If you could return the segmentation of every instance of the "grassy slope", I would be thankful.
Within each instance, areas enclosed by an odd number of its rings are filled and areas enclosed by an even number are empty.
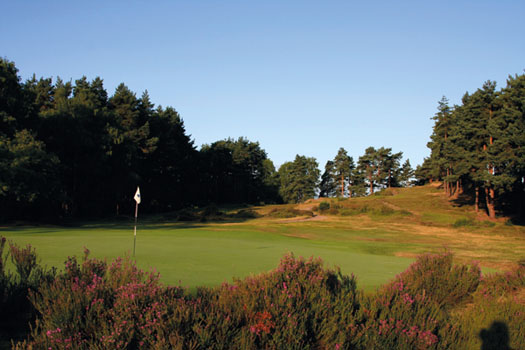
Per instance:
[[[460,261],[480,260],[483,266],[504,268],[525,257],[525,228],[517,226],[505,226],[502,221],[488,225],[482,222],[470,227],[454,228],[453,223],[462,218],[477,219],[470,207],[455,207],[433,186],[417,188],[397,190],[394,196],[377,196],[333,202],[344,208],[355,210],[366,206],[369,212],[356,215],[344,216],[319,215],[313,218],[276,219],[267,217],[241,222],[226,222],[185,224],[161,222],[149,220],[139,226],[136,259],[142,268],[156,267],[166,283],[195,287],[199,285],[215,285],[225,281],[274,268],[283,254],[293,252],[297,255],[322,257],[327,263],[340,266],[344,273],[356,273],[360,286],[370,290],[385,282],[406,268],[417,254],[429,251],[438,251],[447,247],[454,252]],[[6,227],[0,229],[0,234],[21,245],[30,244],[36,248],[44,264],[61,267],[67,255],[81,256],[84,246],[90,249],[94,256],[112,258],[129,253],[133,246],[132,222],[85,225],[73,228],[53,227]],[[312,209],[319,201],[297,206],[302,209]],[[254,209],[263,214],[276,207],[268,206]],[[394,212],[380,213],[383,207],[390,208]]]

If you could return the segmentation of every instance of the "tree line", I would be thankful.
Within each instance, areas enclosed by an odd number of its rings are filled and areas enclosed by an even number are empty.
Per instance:
[[[155,107],[146,91],[139,97],[124,84],[119,85],[112,96],[108,96],[100,77],[90,81],[83,77],[74,82],[48,78],[33,78],[22,83],[14,63],[0,58],[0,218],[4,220],[91,217],[127,215],[132,211],[132,195],[139,184],[144,195],[142,209],[151,212],[175,210],[189,205],[230,202],[247,203],[279,200],[277,187],[273,178],[275,171],[273,164],[258,143],[241,138],[237,140],[228,139],[204,146],[199,152],[185,129],[183,120],[173,107]]]
[[[439,101],[438,110],[433,118],[435,122],[428,146],[431,151],[430,155],[416,171],[416,175],[421,182],[443,181],[443,188],[446,194],[453,198],[466,200],[475,206],[476,211],[486,210],[488,217],[495,218],[496,212],[500,211],[524,217],[525,213],[525,75],[508,76],[506,87],[497,91],[495,82],[489,80],[473,93],[465,93],[460,105],[451,106],[445,96]]]
[[[286,162],[277,169],[259,144],[244,138],[220,140],[203,146],[198,150],[185,128],[183,119],[173,107],[155,107],[146,91],[139,97],[124,84],[119,85],[111,97],[105,89],[102,79],[98,77],[91,81],[84,77],[74,81],[64,81],[59,78],[32,78],[22,82],[14,63],[6,59],[0,59],[0,220],[29,219],[35,220],[129,215],[133,211],[132,199],[136,186],[140,185],[143,195],[142,210],[153,212],[170,211],[189,206],[230,203],[264,203],[301,202],[316,196],[359,196],[372,193],[379,188],[406,185],[412,175],[409,162],[399,166],[402,153],[392,153],[390,148],[368,148],[356,164],[342,148],[334,160],[327,163],[322,178],[315,158],[297,155],[294,161]]]

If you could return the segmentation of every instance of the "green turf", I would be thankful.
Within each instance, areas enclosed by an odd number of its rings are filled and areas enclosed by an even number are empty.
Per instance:
[[[145,269],[156,268],[164,282],[170,284],[179,284],[191,288],[201,285],[217,285],[223,282],[270,270],[277,266],[281,257],[288,252],[293,252],[296,256],[321,257],[328,266],[338,265],[345,274],[354,273],[358,279],[358,286],[370,290],[386,282],[402,271],[411,263],[412,259],[396,257],[392,255],[396,244],[390,242],[342,241],[328,239],[316,240],[298,238],[285,235],[287,231],[294,231],[293,227],[281,226],[277,233],[265,232],[264,227],[244,225],[230,227],[218,225],[152,225],[139,226],[136,249],[136,260],[139,266]],[[30,244],[35,247],[44,265],[61,267],[66,258],[71,255],[82,256],[83,247],[87,247],[95,257],[111,259],[131,253],[133,245],[133,230],[131,225],[111,225],[87,225],[77,228],[47,227],[4,228],[0,230],[0,234],[20,245]],[[332,230],[331,237],[343,233]]]

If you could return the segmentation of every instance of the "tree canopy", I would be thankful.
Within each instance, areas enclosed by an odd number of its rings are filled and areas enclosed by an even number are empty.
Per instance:
[[[494,218],[497,210],[524,216],[525,185],[525,160],[524,156],[525,142],[525,75],[517,75],[508,77],[506,87],[497,92],[495,82],[487,81],[472,94],[467,93],[463,96],[461,105],[449,106],[447,98],[443,98],[438,105],[438,111],[433,118],[435,122],[431,139],[428,145],[432,153],[417,170],[416,174],[422,183],[437,180],[443,181],[445,194],[457,199],[460,195],[474,203],[476,211],[484,207],[490,217]]]

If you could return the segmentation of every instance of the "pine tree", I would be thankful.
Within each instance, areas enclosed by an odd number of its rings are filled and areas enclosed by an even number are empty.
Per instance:
[[[319,197],[332,197],[336,194],[337,190],[337,185],[333,178],[335,178],[334,171],[334,162],[329,159],[326,163],[324,172],[321,176],[320,189]]]
[[[344,148],[340,148],[333,162],[333,168],[335,179],[333,180],[339,182],[339,187],[338,196],[343,197],[345,196],[347,183],[349,185],[351,174],[355,167],[352,157],[348,156],[347,152]]]
[[[374,180],[377,176],[376,172],[378,168],[377,158],[377,150],[373,147],[369,147],[365,150],[365,154],[359,157],[358,163],[358,167],[359,171],[368,182],[369,190],[368,194],[371,195],[374,193],[374,187],[376,187]]]
[[[314,158],[297,155],[294,161],[284,163],[279,169],[279,174],[281,182],[280,193],[284,201],[290,203],[301,203],[315,196],[318,186],[320,172],[319,171],[317,162]]]

